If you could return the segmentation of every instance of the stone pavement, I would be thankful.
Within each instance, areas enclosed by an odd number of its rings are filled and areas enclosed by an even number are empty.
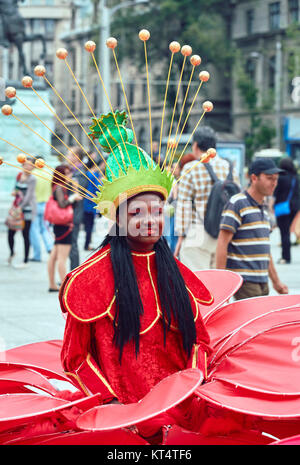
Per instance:
[[[7,236],[5,231],[0,233],[0,313],[1,317],[0,336],[0,351],[21,345],[45,340],[62,339],[65,321],[61,314],[58,299],[58,293],[48,293],[47,258],[45,251],[41,263],[30,262],[30,267],[26,269],[16,269],[5,264],[8,254]],[[289,286],[290,294],[300,294],[300,245],[292,246],[292,263],[288,265],[276,265],[281,280]],[[271,234],[272,252],[275,263],[280,257],[280,245],[279,233],[277,229]],[[92,244],[98,246],[104,237],[106,225],[97,222]],[[23,245],[21,233],[16,233],[16,254],[15,263],[21,262],[23,255]],[[80,257],[82,262],[91,252],[83,252],[84,231],[81,231],[79,239]],[[275,295],[275,291],[272,288],[270,294]]]

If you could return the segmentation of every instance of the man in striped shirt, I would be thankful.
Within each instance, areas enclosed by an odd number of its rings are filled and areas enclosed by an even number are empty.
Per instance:
[[[270,277],[274,288],[280,294],[288,293],[287,286],[282,283],[278,276],[271,256],[269,235],[270,231],[270,226],[268,213],[264,206],[264,197],[272,195],[277,184],[279,170],[271,159],[258,158],[252,164],[249,170],[251,184],[247,190],[232,197],[224,209],[221,221],[216,254],[216,262],[217,268],[230,270],[239,273],[243,278],[243,284],[235,296],[236,300],[263,295],[269,295],[268,281]]]

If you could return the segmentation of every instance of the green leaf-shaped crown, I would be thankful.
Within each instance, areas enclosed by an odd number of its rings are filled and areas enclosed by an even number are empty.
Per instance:
[[[100,213],[111,218],[115,218],[115,212],[121,203],[127,199],[144,192],[159,192],[166,200],[170,192],[174,179],[173,175],[166,170],[162,170],[143,149],[132,143],[133,139],[133,132],[125,126],[127,122],[127,116],[125,112],[119,112],[118,110],[114,113],[109,113],[98,118],[93,118],[93,124],[90,128],[92,137],[97,138],[103,150],[110,153],[106,162],[105,178],[103,181],[103,186],[99,186],[97,207]]]

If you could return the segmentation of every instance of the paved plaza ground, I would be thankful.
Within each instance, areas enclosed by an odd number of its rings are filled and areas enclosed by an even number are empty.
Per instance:
[[[43,251],[42,263],[31,262],[29,269],[16,269],[5,264],[8,256],[7,234],[5,230],[0,233],[0,286],[1,292],[0,307],[1,311],[0,324],[0,350],[6,349],[33,342],[55,339],[62,339],[65,321],[61,313],[58,300],[58,293],[48,293],[47,259],[48,255]],[[289,286],[290,294],[300,294],[300,245],[292,246],[292,263],[288,265],[276,265],[281,280]],[[279,232],[276,228],[271,235],[272,253],[275,263],[280,257],[280,243]],[[23,257],[23,246],[22,237],[19,232],[16,236],[16,257],[15,262],[21,262]],[[93,245],[99,245],[104,235],[103,225],[97,224],[93,239]],[[83,252],[84,231],[81,231],[79,239],[80,258],[82,262],[92,252]],[[271,294],[276,295],[275,291],[271,288]]]

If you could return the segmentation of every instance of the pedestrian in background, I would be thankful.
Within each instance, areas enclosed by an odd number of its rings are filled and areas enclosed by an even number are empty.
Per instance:
[[[268,278],[271,279],[274,289],[280,294],[288,293],[288,287],[280,281],[272,259],[270,243],[270,223],[267,209],[264,203],[265,198],[272,195],[276,187],[280,170],[270,158],[257,158],[251,165],[249,171],[250,185],[248,189],[231,197],[223,212],[217,244],[216,259],[216,267],[220,269],[227,269],[240,274],[243,279],[243,284],[234,297],[237,300],[269,294]]]
[[[37,205],[37,212],[35,217],[31,224],[30,231],[30,243],[33,250],[33,257],[28,260],[35,262],[41,262],[41,238],[43,242],[47,253],[51,252],[53,245],[53,239],[49,229],[49,223],[45,221],[44,216],[45,209],[46,203],[49,199],[51,195],[51,186],[48,180],[40,177],[36,177],[36,182],[35,193]],[[32,175],[40,170],[34,169]]]
[[[28,159],[22,164],[23,170],[17,176],[14,190],[12,194],[15,198],[13,206],[19,209],[22,213],[24,222],[22,232],[24,243],[24,261],[13,266],[16,268],[28,268],[28,263],[30,247],[30,241],[29,236],[31,224],[36,214],[36,204],[35,191],[36,179],[31,173],[34,168],[33,161]],[[8,264],[11,264],[14,257],[15,236],[16,230],[12,229],[8,226],[8,242],[10,250],[10,255],[8,259]]]
[[[59,274],[60,282],[62,282],[66,274],[66,263],[70,253],[72,241],[73,223],[61,224],[57,224],[53,223],[53,230],[55,237],[54,245],[50,254],[48,262],[49,292],[56,292],[60,290],[56,283],[56,265]],[[72,205],[81,198],[78,193],[73,193],[65,187],[65,177],[71,180],[72,174],[68,165],[60,165],[56,167],[52,180],[52,189],[53,197],[57,202],[60,208],[66,208],[70,205]],[[59,173],[63,175],[60,178]]]
[[[83,216],[84,212],[83,207],[83,200],[81,197],[81,200],[77,200],[73,203],[74,215],[73,223],[72,240],[71,248],[69,256],[70,260],[70,268],[71,270],[79,266],[80,262],[80,258],[78,246],[78,239],[81,226],[83,222]],[[75,146],[70,148],[70,150],[67,155],[67,159],[69,160],[70,164],[70,168],[72,172],[72,179],[77,183],[84,188],[88,188],[87,187],[89,181],[86,175],[87,170],[82,163],[85,153],[79,146]]]
[[[299,181],[296,168],[291,158],[287,157],[280,160],[279,167],[284,171],[280,173],[277,186],[274,192],[274,196],[275,200],[274,205],[276,221],[280,231],[281,241],[281,257],[278,262],[281,264],[287,264],[291,262],[291,253],[290,228],[293,220],[300,208],[299,185]],[[288,200],[290,195],[289,207],[289,211],[281,215],[276,215],[276,205],[277,205]]]
[[[95,208],[95,203],[87,198],[84,198],[83,203],[83,220],[85,231],[85,236],[84,251],[93,250],[91,243],[92,238],[92,234],[94,226],[95,218],[97,214],[97,210]],[[87,190],[93,195],[99,190],[95,187],[102,184],[101,177],[101,173],[99,170],[100,169],[103,173],[105,169],[105,163],[103,162],[99,163],[99,169],[91,160],[85,165],[90,169],[86,173],[89,179],[89,182],[87,186]]]
[[[176,209],[175,227],[178,234],[178,239],[175,251],[175,256],[179,258],[185,265],[193,271],[205,269],[215,268],[215,255],[217,244],[217,240],[208,234],[204,228],[204,217],[209,196],[213,186],[213,182],[207,170],[203,164],[199,162],[203,154],[210,148],[216,148],[217,138],[215,131],[210,126],[204,126],[194,132],[192,148],[194,160],[186,163],[181,172],[182,179],[179,183],[177,204]],[[228,162],[217,155],[209,162],[219,180],[225,180],[230,170],[230,166]],[[234,181],[239,184],[239,179],[235,169],[233,172]],[[192,169],[190,168],[197,163],[196,167]]]

